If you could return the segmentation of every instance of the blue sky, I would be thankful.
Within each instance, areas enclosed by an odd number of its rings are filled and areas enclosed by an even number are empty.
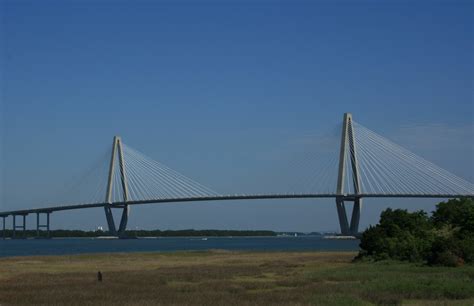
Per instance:
[[[0,209],[8,209],[41,206],[35,199],[57,194],[60,183],[90,164],[110,146],[113,135],[121,135],[127,144],[215,189],[239,189],[238,177],[259,157],[290,144],[300,137],[331,129],[348,110],[357,121],[460,176],[473,182],[474,90],[474,5],[472,1],[408,1],[379,3],[375,1],[256,1],[192,2],[110,1],[2,1],[0,7],[2,21],[1,52],[1,170],[3,185]],[[242,202],[152,206],[133,208],[130,227],[163,228],[227,228],[293,230],[334,230],[339,228],[333,201]],[[53,219],[54,227],[89,228],[106,224],[101,209],[57,214]],[[366,202],[361,222],[362,226],[376,223],[380,210],[388,206],[432,210],[435,200],[377,201]]]

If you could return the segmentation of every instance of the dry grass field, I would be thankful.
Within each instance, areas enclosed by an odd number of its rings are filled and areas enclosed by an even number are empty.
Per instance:
[[[395,262],[369,263],[350,263],[355,253],[303,252],[242,252],[208,251],[200,252],[106,254],[38,257],[17,257],[0,259],[0,305],[223,305],[392,305],[396,304],[417,305],[474,305],[474,267],[468,266],[457,268],[435,268]],[[97,282],[97,273],[99,269],[103,274],[103,282]]]

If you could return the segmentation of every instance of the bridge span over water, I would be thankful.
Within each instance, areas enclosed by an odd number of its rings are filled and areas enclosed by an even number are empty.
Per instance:
[[[13,217],[12,227],[14,238],[17,230],[26,231],[26,216],[36,213],[36,228],[39,237],[40,230],[46,230],[49,237],[50,223],[50,213],[61,211],[94,208],[104,208],[109,232],[120,237],[126,231],[131,206],[148,204],[243,200],[286,199],[314,199],[331,198],[335,199],[341,233],[345,235],[354,235],[358,233],[362,202],[363,198],[458,198],[465,197],[474,198],[474,185],[431,163],[360,125],[353,121],[351,114],[345,113],[343,121],[337,165],[337,178],[334,182],[334,190],[323,192],[244,194],[220,194],[155,161],[124,145],[120,137],[114,137],[106,183],[104,183],[105,194],[103,200],[67,205],[60,205],[0,212],[0,216],[3,220],[3,238],[6,231],[6,217]],[[120,223],[116,226],[111,209],[121,209]],[[348,218],[345,205],[348,202],[353,204],[351,218]],[[39,222],[41,214],[46,216],[44,223]],[[317,171],[320,176],[328,175],[323,171]],[[17,217],[22,218],[22,224],[17,223]]]

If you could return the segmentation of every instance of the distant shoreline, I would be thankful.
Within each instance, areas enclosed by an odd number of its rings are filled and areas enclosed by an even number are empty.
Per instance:
[[[288,237],[311,236],[326,236],[336,237],[335,233],[325,233],[313,232],[309,233],[295,232],[278,232],[267,230],[219,230],[211,229],[201,230],[187,229],[185,230],[128,230],[122,238],[153,238],[176,237]],[[89,238],[112,239],[117,238],[106,231],[94,231],[72,230],[52,230],[48,233],[50,238]],[[39,237],[36,230],[27,230],[25,231],[17,230],[15,234],[15,239],[25,239],[48,238],[47,232],[43,231],[39,231]],[[4,234],[4,238],[13,238],[13,231],[7,229]],[[0,233],[0,239],[1,239],[4,233]]]
[[[39,240],[50,239],[54,240],[69,239],[82,239],[105,240],[109,240],[122,239],[126,240],[129,239],[140,239],[138,240],[158,239],[187,238],[193,240],[193,239],[200,240],[210,238],[275,238],[291,238],[314,237],[320,237],[321,239],[348,240],[352,240],[358,238],[350,236],[333,236],[311,235],[294,236],[284,235],[267,236],[261,235],[242,235],[240,236],[149,236],[127,237],[123,238],[116,236],[94,236],[90,237],[84,236],[73,236],[53,237],[49,238],[41,237],[40,238],[34,237],[22,237],[14,238],[8,237],[4,239],[4,241],[13,240]],[[0,241],[2,241],[1,237]]]

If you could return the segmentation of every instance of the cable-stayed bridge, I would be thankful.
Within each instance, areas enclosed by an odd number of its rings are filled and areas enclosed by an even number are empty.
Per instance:
[[[95,179],[86,179],[84,184],[89,184],[93,191],[85,193],[81,184],[76,185],[83,199],[68,198],[69,205],[50,205],[39,208],[0,212],[0,216],[3,220],[3,237],[5,237],[6,217],[13,216],[12,228],[14,237],[17,230],[26,230],[26,215],[36,214],[36,227],[38,234],[41,229],[46,229],[49,235],[51,213],[59,211],[103,207],[105,212],[109,232],[120,237],[126,231],[131,205],[186,202],[271,199],[305,199],[335,198],[341,233],[345,235],[354,235],[358,233],[363,198],[454,198],[467,197],[474,198],[474,185],[418,156],[352,120],[351,114],[345,113],[341,131],[333,145],[337,142],[336,150],[327,150],[332,144],[328,142],[318,142],[319,149],[324,153],[320,156],[312,154],[304,156],[291,167],[291,171],[284,171],[282,175],[289,178],[282,186],[275,183],[271,192],[241,193],[237,194],[219,193],[146,156],[123,143],[120,137],[114,137],[112,149],[105,167],[94,167],[96,174]],[[117,209],[121,211],[120,221],[116,224],[112,210]],[[352,212],[349,219],[346,210],[346,203],[353,203]],[[304,171],[308,174],[303,182],[300,177]],[[40,222],[40,215],[46,215],[45,223]],[[16,223],[18,217],[23,219],[21,224]]]

